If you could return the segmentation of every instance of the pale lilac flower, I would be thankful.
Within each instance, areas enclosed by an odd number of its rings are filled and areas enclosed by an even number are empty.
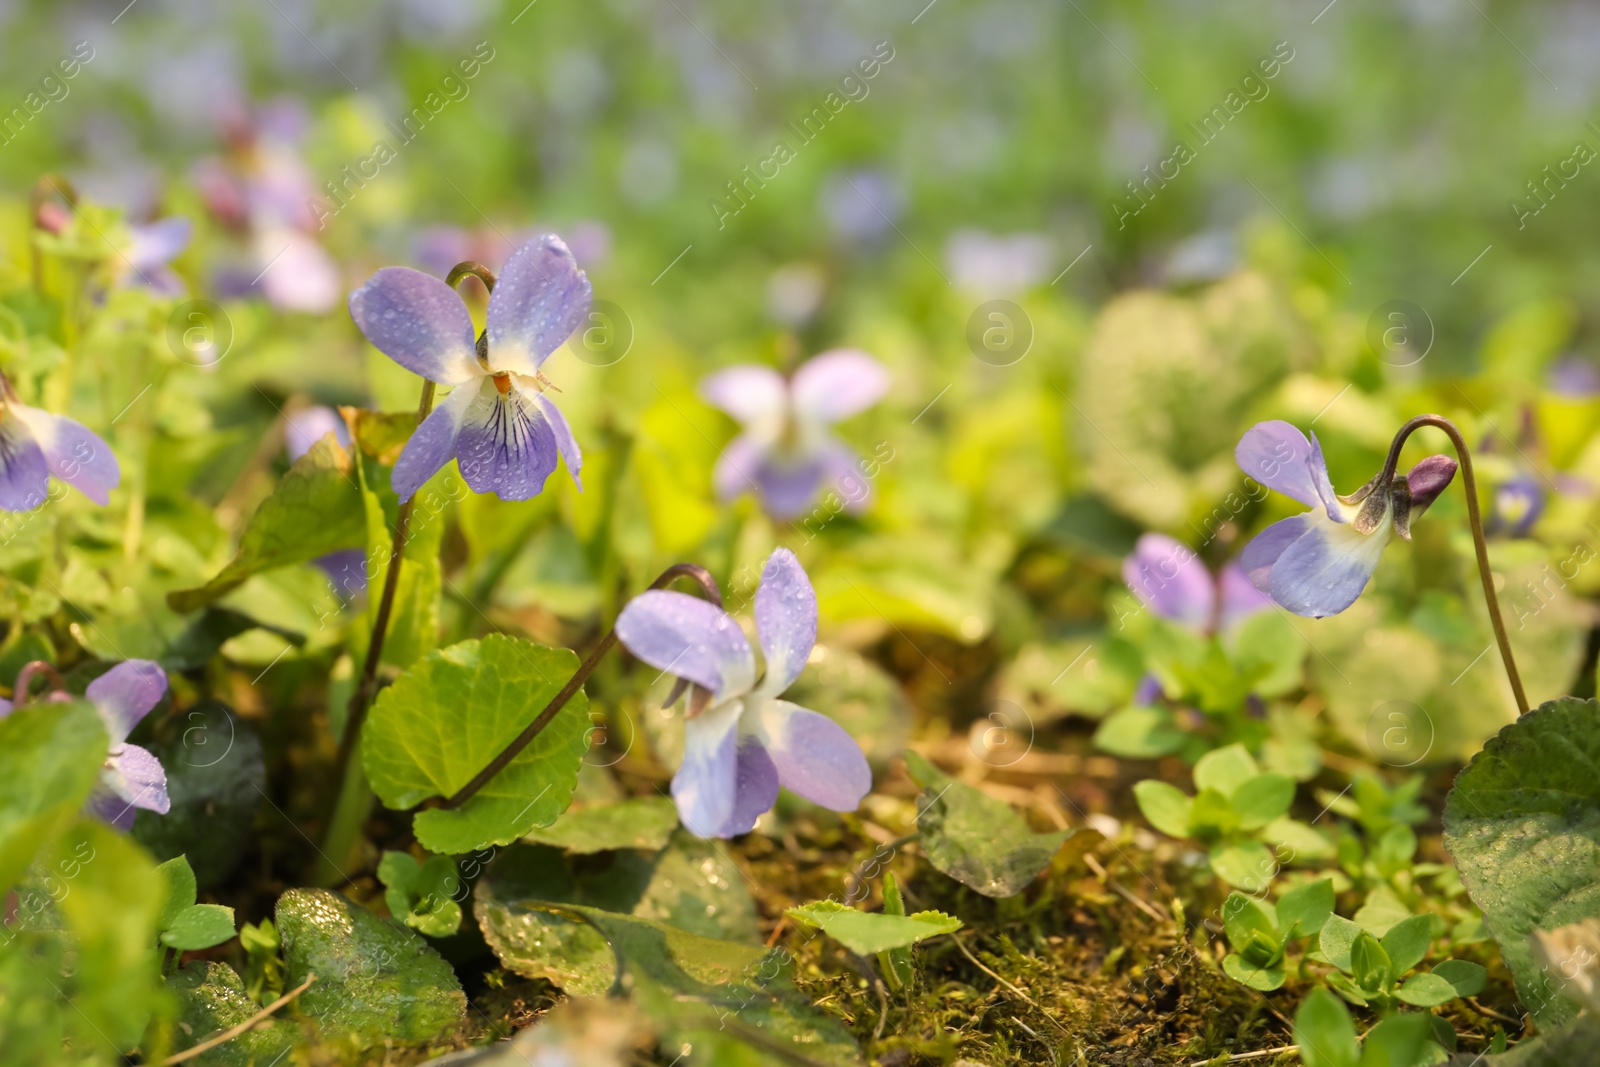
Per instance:
[[[163,814],[171,810],[165,773],[158,759],[148,750],[125,741],[130,731],[152,710],[166,692],[168,682],[164,671],[152,660],[129,660],[115,666],[89,684],[85,694],[98,710],[110,736],[110,747],[99,782],[90,794],[88,811],[123,830],[131,829],[137,807]]]
[[[1288,611],[1315,618],[1338,613],[1349,607],[1362,592],[1393,533],[1409,541],[1409,526],[1451,482],[1458,464],[1443,454],[1427,457],[1405,476],[1396,476],[1389,486],[1376,486],[1376,478],[1347,498],[1335,495],[1316,435],[1309,440],[1290,423],[1275,420],[1257,424],[1246,432],[1236,449],[1237,464],[1252,478],[1311,507],[1311,511],[1273,524],[1251,540],[1239,558],[1250,581]]]
[[[867,482],[859,475],[857,454],[830,436],[831,424],[871,407],[889,390],[889,373],[877,360],[860,350],[834,349],[812,358],[787,379],[770,368],[752,365],[735,366],[711,375],[700,384],[703,399],[739,420],[744,426],[719,459],[712,475],[718,495],[726,500],[753,489],[771,516],[786,520],[802,513],[826,481],[838,484],[844,507],[858,510],[868,498]]]
[[[959,289],[982,297],[1008,297],[1018,295],[1046,280],[1053,264],[1054,254],[1050,240],[1044,234],[1025,232],[1007,236],[995,235],[977,228],[964,228],[951,233],[945,248],[946,265],[953,283]]]
[[[1251,615],[1271,606],[1271,598],[1253,586],[1238,562],[1227,563],[1215,579],[1193,550],[1177,540],[1158,533],[1146,533],[1139,538],[1134,553],[1123,562],[1123,576],[1130,590],[1157,615],[1204,634],[1225,632]]]
[[[168,265],[187,247],[192,235],[192,221],[185,217],[173,216],[131,227],[132,242],[125,258],[126,271],[120,280],[123,285],[141,285],[160,295],[181,297],[187,290],[182,280]]]
[[[615,624],[618,638],[639,660],[703,689],[689,700],[682,763],[672,782],[672,793],[684,826],[701,837],[731,837],[748,831],[775,802],[780,785],[815,803],[837,811],[854,811],[871,787],[871,771],[860,748],[843,728],[826,716],[778,698],[801,674],[816,640],[817,596],[794,554],[779,547],[767,561],[755,599],[755,621],[764,660],[764,675],[758,685],[753,653],[737,622],[720,608],[700,598],[673,591],[647,591],[629,602]]]
[[[101,506],[108,504],[110,490],[120,484],[120,466],[106,442],[75,420],[20,403],[8,380],[0,375],[0,510],[28,511],[46,502],[50,475],[77,488]]]
[[[125,741],[130,732],[158,703],[167,690],[167,677],[157,663],[146,660],[128,660],[111,668],[88,685],[84,696],[95,706],[109,735],[109,747],[100,778],[90,793],[85,809],[91,814],[123,830],[131,829],[138,807],[165,815],[170,809],[165,772],[157,758],[146,749]],[[12,713],[13,701],[0,699],[0,718]],[[68,700],[67,694],[58,692],[44,698],[46,704]]]
[[[580,489],[581,452],[564,416],[546,396],[540,366],[586,318],[592,295],[590,282],[560,238],[549,234],[523,246],[511,255],[489,298],[483,350],[476,345],[471,317],[459,295],[438,278],[404,267],[383,268],[349,297],[351,315],[371,343],[406,368],[436,383],[455,387],[411,436],[395,465],[391,484],[404,502],[444,465],[454,458],[466,483],[476,492],[494,492],[504,500],[524,500],[537,495],[556,466],[558,452]]]

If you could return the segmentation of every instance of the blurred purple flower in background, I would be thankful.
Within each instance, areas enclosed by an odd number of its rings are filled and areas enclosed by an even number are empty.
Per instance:
[[[120,466],[106,442],[75,420],[20,403],[8,379],[0,375],[0,510],[28,511],[46,502],[50,475],[78,489],[102,507],[108,503],[110,491],[120,483]]]
[[[285,427],[285,448],[291,464],[305,455],[317,441],[332,433],[340,446],[348,450],[352,444],[348,428],[344,420],[334,409],[324,406],[310,406],[287,416]],[[341,596],[348,598],[365,589],[367,582],[365,571],[366,555],[364,549],[350,549],[321,556],[313,562],[325,572]]]
[[[1155,614],[1203,634],[1224,633],[1251,615],[1271,607],[1272,599],[1252,584],[1236,560],[1225,565],[1215,579],[1193,550],[1169,536],[1148,532],[1140,537],[1133,553],[1123,563],[1123,576],[1130,590]]]
[[[904,206],[902,195],[886,174],[880,170],[867,168],[850,171],[837,171],[824,178],[818,197],[818,206],[833,235],[843,240],[870,243],[884,239],[903,212]]]
[[[708,601],[676,591],[652,590],[628,602],[615,624],[619,640],[633,655],[656,668],[694,684],[686,717],[683,761],[672,782],[672,793],[684,825],[698,836],[726,838],[746,833],[775,802],[780,786],[834,811],[854,811],[871,787],[871,770],[857,742],[831,718],[779,698],[805,667],[816,639],[817,599],[806,574],[791,551],[779,547],[766,562],[755,600],[755,620],[766,671],[758,686],[752,649],[735,619]]]
[[[120,278],[121,284],[142,286],[161,296],[182,296],[188,291],[184,282],[169,266],[170,262],[183,252],[191,240],[193,229],[192,221],[186,217],[172,216],[131,227],[132,244],[121,261],[126,267]]]
[[[718,461],[712,477],[719,496],[727,501],[750,489],[758,494],[766,511],[777,519],[793,518],[803,512],[825,482],[837,482],[846,508],[859,509],[869,497],[868,484],[859,472],[857,455],[829,434],[830,425],[873,406],[887,391],[891,381],[883,365],[864,351],[836,348],[813,357],[787,379],[771,368],[741,364],[713,374],[700,383],[703,399],[742,422],[743,431],[731,441]]]
[[[486,349],[480,359],[470,315],[461,297],[442,280],[405,267],[383,268],[349,297],[351,316],[372,344],[408,369],[436,383],[455,387],[414,432],[395,464],[391,483],[403,502],[453,458],[474,492],[493,492],[505,500],[526,500],[540,493],[560,454],[580,489],[581,453],[563,414],[544,394],[548,384],[538,368],[587,317],[592,295],[591,284],[560,237],[546,235],[521,247],[509,258],[488,300],[485,335]]]
[[[980,229],[966,228],[951,233],[945,248],[945,262],[954,286],[971,294],[984,297],[1008,297],[1018,295],[1046,280],[1054,260],[1052,244],[1043,234],[1025,232],[1007,236],[994,235]]]
[[[1251,582],[1287,610],[1311,618],[1341,613],[1357,599],[1375,570],[1381,554],[1394,533],[1409,541],[1409,526],[1453,480],[1457,461],[1442,455],[1429,456],[1389,487],[1370,483],[1347,498],[1335,495],[1316,435],[1309,440],[1290,423],[1275,420],[1257,424],[1245,433],[1235,451],[1238,464],[1251,478],[1307,505],[1313,510],[1268,526],[1245,547],[1239,560]]]

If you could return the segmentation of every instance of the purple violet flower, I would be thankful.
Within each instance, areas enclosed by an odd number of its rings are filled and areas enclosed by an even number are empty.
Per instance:
[[[436,383],[455,387],[411,436],[395,465],[391,483],[404,502],[451,459],[457,460],[462,477],[476,493],[493,492],[505,500],[526,500],[541,492],[560,455],[580,490],[581,453],[565,417],[544,394],[548,383],[538,368],[586,318],[592,295],[590,282],[560,238],[548,234],[521,247],[509,258],[490,296],[486,317],[485,350],[479,351],[467,306],[445,282],[410,268],[385,267],[349,297],[351,315],[371,343],[403,366]]]
[[[765,565],[753,609],[766,672],[758,685],[752,650],[737,622],[718,606],[688,594],[662,590],[647,591],[628,603],[615,624],[618,637],[635,657],[694,684],[685,725],[684,756],[671,788],[683,824],[698,836],[727,838],[749,831],[761,815],[773,806],[780,786],[834,811],[854,811],[871,787],[871,771],[859,746],[842,727],[826,716],[778,698],[801,674],[816,640],[817,599],[806,574],[791,551],[779,547]]]
[[[1253,585],[1237,561],[1228,563],[1214,579],[1193,550],[1177,540],[1158,533],[1146,533],[1139,538],[1134,553],[1123,562],[1123,576],[1130,590],[1155,614],[1203,634],[1224,632],[1251,615],[1272,606],[1272,599]]]
[[[0,510],[29,511],[46,502],[49,475],[71,484],[101,506],[108,504],[110,490],[120,483],[120,466],[106,442],[77,421],[20,403],[8,379],[0,375]]]
[[[1452,481],[1458,463],[1449,457],[1437,454],[1424,459],[1405,476],[1396,476],[1388,487],[1377,487],[1375,478],[1349,497],[1339,497],[1333,490],[1319,443],[1313,434],[1310,440],[1291,424],[1275,420],[1257,424],[1245,433],[1236,449],[1236,460],[1247,475],[1313,509],[1267,527],[1244,548],[1239,560],[1251,582],[1285,609],[1303,616],[1321,617],[1342,612],[1357,599],[1375,570],[1382,551],[1394,533],[1409,541],[1409,526]]]
[[[125,831],[132,827],[136,809],[142,808],[164,814],[171,810],[165,773],[158,759],[146,749],[125,741],[130,732],[158,703],[167,690],[167,677],[158,664],[150,660],[128,660],[111,668],[88,685],[84,696],[96,707],[109,735],[109,748],[100,779],[91,792],[85,809],[91,814]],[[0,698],[0,718],[11,713],[15,707],[12,701]],[[65,693],[56,692],[42,699],[47,703],[69,700]]]
[[[769,514],[782,520],[803,514],[825,481],[836,482],[846,509],[857,510],[865,504],[869,494],[866,480],[859,474],[857,454],[831,437],[829,425],[873,406],[889,390],[889,376],[883,365],[867,353],[851,349],[834,349],[815,356],[786,379],[767,366],[738,365],[710,375],[701,384],[702,398],[742,422],[744,431],[732,440],[718,461],[712,476],[719,496],[725,500],[754,489]]]
[[[191,220],[181,216],[172,216],[131,227],[132,242],[126,257],[126,269],[120,281],[125,285],[141,285],[162,296],[181,296],[187,292],[185,284],[169,265],[187,246],[191,239],[193,227]]]

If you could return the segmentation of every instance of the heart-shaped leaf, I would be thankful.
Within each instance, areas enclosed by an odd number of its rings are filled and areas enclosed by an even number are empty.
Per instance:
[[[480,639],[462,642],[423,656],[378,696],[363,734],[363,764],[374,791],[390,808],[407,809],[432,796],[449,796],[464,786],[530,724],[578,667],[576,655],[496,633]],[[510,843],[537,826],[551,825],[570,803],[590,730],[586,698],[580,689],[517,757],[459,809],[425,809],[413,821],[417,840],[431,852],[454,855]]]
[[[232,939],[236,931],[233,908],[212,904],[196,904],[185,909],[177,915],[160,935],[161,944],[182,951],[198,950],[212,947]]]
[[[1134,787],[1135,799],[1143,815],[1156,829],[1169,836],[1182,839],[1192,836],[1190,826],[1193,804],[1193,799],[1171,784],[1158,780],[1148,779],[1138,782]]]
[[[1553,985],[1531,955],[1529,939],[1534,930],[1554,928],[1600,916],[1600,773],[1600,702],[1567,698],[1545,704],[1502,729],[1458,776],[1444,807],[1445,843],[1475,904],[1480,908],[1515,979],[1519,994],[1542,1027],[1555,1027],[1577,1010]]]
[[[954,932],[962,927],[961,920],[937,911],[925,911],[907,915],[893,915],[860,911],[833,900],[824,900],[786,910],[785,914],[806,925],[818,928],[857,954],[863,956],[909,946],[930,937]]]
[[[921,846],[935,868],[986,896],[1000,898],[1015,895],[1042,872],[1069,838],[1079,853],[1103,839],[1097,831],[1085,830],[1036,833],[1010,806],[973,787],[949,778],[916,753],[908,751],[905,756],[911,776],[924,790],[919,802],[918,826],[921,833]]]
[[[166,988],[177,998],[178,1012],[174,1051],[180,1052],[248,1021],[259,1012],[259,1006],[249,998],[238,975],[226,964],[210,961],[195,961],[186,965],[166,980]],[[287,1054],[299,1037],[299,1029],[292,1022],[272,1016],[206,1053],[195,1062],[212,1067],[253,1067],[287,1061]]]
[[[276,924],[281,936],[289,986],[297,986],[314,972],[318,980],[296,1001],[300,1012],[316,1021],[325,1039],[344,1041],[359,1049],[389,1041],[401,1044],[428,1042],[454,1030],[462,1023],[467,1002],[452,968],[419,936],[397,922],[384,919],[327,889],[296,889],[282,894],[275,909]]]
[[[654,850],[664,847],[678,826],[678,814],[673,801],[665,796],[631,798],[603,806],[569,810],[548,827],[535,827],[523,836],[528,843],[553,845],[572,853],[585,854],[628,848]]]

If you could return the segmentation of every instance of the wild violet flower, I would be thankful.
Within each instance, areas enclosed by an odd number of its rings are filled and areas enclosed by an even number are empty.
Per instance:
[[[126,254],[125,269],[120,281],[123,285],[144,287],[162,296],[181,296],[187,291],[183,281],[169,265],[187,246],[191,239],[193,227],[190,219],[179,216],[174,216],[131,227],[132,242]]]
[[[703,399],[742,422],[744,431],[732,440],[716,464],[712,477],[719,496],[725,500],[754,489],[769,514],[778,519],[794,518],[804,512],[826,480],[839,484],[845,508],[859,509],[868,497],[867,482],[859,475],[857,454],[831,437],[829,425],[873,406],[889,389],[889,375],[881,363],[863,351],[836,348],[813,357],[787,379],[767,366],[739,365],[710,375],[700,384]]]
[[[1375,570],[1382,551],[1394,533],[1409,541],[1411,524],[1452,481],[1457,462],[1444,455],[1429,456],[1404,476],[1395,476],[1389,486],[1378,486],[1376,477],[1350,496],[1335,495],[1316,436],[1309,440],[1290,423],[1275,420],[1257,424],[1246,432],[1236,449],[1236,462],[1250,477],[1313,508],[1308,512],[1270,525],[1246,546],[1239,559],[1250,581],[1288,611],[1311,618],[1340,613],[1354,603]]]
[[[1139,538],[1134,551],[1123,563],[1123,576],[1130,590],[1155,614],[1203,634],[1226,632],[1243,619],[1271,606],[1272,599],[1253,585],[1237,561],[1226,564],[1215,579],[1193,550],[1173,538],[1157,533],[1146,533]]]
[[[615,624],[619,640],[639,660],[698,686],[689,700],[682,765],[672,781],[672,793],[684,826],[701,837],[730,837],[750,831],[761,814],[773,807],[780,785],[815,803],[837,811],[853,811],[871,788],[871,773],[861,749],[843,728],[826,716],[778,698],[800,675],[815,643],[818,609],[814,590],[794,554],[779,547],[766,562],[753,609],[766,672],[758,684],[752,651],[736,620],[720,608],[700,598],[673,591],[649,590],[628,603]]]
[[[111,668],[88,685],[84,696],[97,708],[111,740],[99,780],[91,792],[85,809],[91,814],[125,831],[132,827],[136,809],[142,808],[164,814],[170,810],[165,771],[156,757],[145,748],[125,741],[131,730],[158,704],[169,685],[164,671],[152,660],[128,660]],[[12,712],[14,702],[0,698],[0,718]],[[69,699],[59,691],[43,699],[50,703]]]
[[[538,368],[586,318],[592,295],[591,285],[560,238],[547,234],[521,247],[510,257],[489,298],[483,347],[475,343],[472,320],[463,301],[444,281],[405,267],[385,267],[349,297],[351,315],[371,343],[403,366],[435,383],[455,387],[414,432],[394,466],[392,483],[402,502],[409,499],[434,473],[455,458],[463,478],[474,492],[493,492],[505,500],[525,500],[537,495],[556,466],[558,450],[580,490],[581,453],[563,414],[543,393],[548,384]]]
[[[120,467],[108,444],[77,421],[20,403],[8,379],[0,375],[0,510],[29,511],[46,501],[50,475],[80,490],[102,507],[108,503],[110,491],[120,483]]]

